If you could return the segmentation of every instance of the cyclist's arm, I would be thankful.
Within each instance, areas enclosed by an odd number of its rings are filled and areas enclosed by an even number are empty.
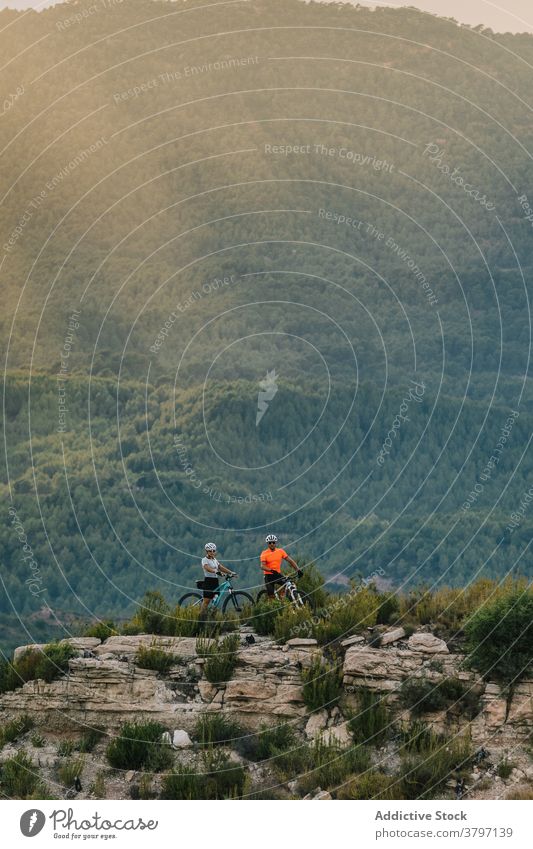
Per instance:
[[[235,573],[231,570],[224,566],[219,562],[219,572],[223,574],[230,575],[234,575]]]
[[[298,566],[294,560],[288,555],[284,558],[296,572],[299,572],[300,570]]]
[[[260,566],[264,573],[265,572],[271,571],[268,566],[266,562],[262,560],[260,560]]]

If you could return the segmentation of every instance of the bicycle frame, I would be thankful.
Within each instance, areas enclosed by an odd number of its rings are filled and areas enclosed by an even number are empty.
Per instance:
[[[282,585],[278,588],[277,584],[274,589],[274,595],[276,599],[281,600],[284,598],[288,598],[291,602],[295,602],[294,594],[297,589],[297,586],[291,578],[287,576],[281,576],[285,579]]]
[[[215,595],[210,601],[209,608],[216,609],[222,606],[222,604],[227,595],[234,591],[231,583],[231,579],[229,577],[223,581],[215,591]]]

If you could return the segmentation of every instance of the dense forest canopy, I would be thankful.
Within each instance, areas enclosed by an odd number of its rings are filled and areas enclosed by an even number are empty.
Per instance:
[[[159,587],[176,596],[196,578],[203,542],[215,537],[224,559],[238,569],[243,586],[259,583],[257,560],[266,529],[278,531],[284,545],[336,581],[382,568],[390,585],[469,582],[477,574],[501,577],[513,570],[530,576],[532,389],[530,375],[533,211],[532,36],[493,33],[415,11],[274,0],[198,4],[144,0],[84,0],[34,12],[1,11],[2,70],[0,256],[4,307],[0,320],[4,363],[5,465],[1,487],[9,505],[2,532],[2,613],[24,621],[30,633],[42,607],[79,616],[128,614],[146,589]]]

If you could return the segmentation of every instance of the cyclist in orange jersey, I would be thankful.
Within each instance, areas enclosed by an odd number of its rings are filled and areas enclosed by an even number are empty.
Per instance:
[[[276,585],[283,583],[283,577],[281,574],[281,565],[283,560],[287,561],[299,577],[303,574],[296,563],[283,548],[277,548],[278,538],[273,534],[269,534],[266,538],[267,548],[260,554],[260,564],[264,574],[265,586],[269,600],[273,598]]]

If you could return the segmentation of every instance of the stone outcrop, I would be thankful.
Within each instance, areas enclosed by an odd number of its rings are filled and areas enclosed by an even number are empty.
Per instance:
[[[80,638],[74,638],[67,640],[61,640],[60,644],[68,644],[80,654],[83,654],[84,651],[92,651],[101,644],[101,639],[90,637],[82,637]],[[42,651],[46,646],[46,644],[31,644],[15,648],[13,657],[16,662],[27,650],[33,650]]]
[[[423,652],[393,647],[387,648],[373,648],[364,644],[349,647],[346,653],[344,663],[344,683],[348,686],[366,686],[373,690],[390,692],[396,694],[404,680],[409,677],[426,675],[436,678],[440,676],[432,670],[431,659],[425,657]],[[470,677],[459,669],[464,656],[447,654],[440,657],[443,673],[449,677]]]
[[[33,681],[0,697],[0,712],[6,720],[28,713],[36,725],[59,730],[87,725],[101,725],[114,729],[125,721],[143,718],[158,719],[172,734],[175,728],[186,737],[202,712],[222,712],[235,715],[241,723],[252,730],[277,717],[295,720],[308,740],[317,737],[347,745],[350,740],[344,717],[337,709],[309,714],[304,704],[301,672],[321,650],[313,639],[295,638],[282,647],[265,638],[257,637],[255,644],[247,645],[243,638],[232,679],[225,683],[213,684],[206,680],[203,670],[203,659],[197,655],[196,639],[141,635],[111,637],[102,642],[94,638],[77,638],[70,641],[79,654],[69,662],[69,673],[54,682]],[[444,678],[458,678],[480,698],[480,711],[472,721],[456,707],[423,716],[437,730],[459,730],[469,725],[474,743],[496,738],[503,745],[527,737],[533,724],[533,681],[524,681],[516,686],[512,699],[508,698],[496,683],[484,681],[473,672],[464,668],[464,656],[450,652],[443,641],[426,632],[415,633],[406,641],[403,628],[382,631],[380,645],[370,644],[360,635],[344,639],[343,681],[345,690],[344,701],[350,710],[357,708],[359,688],[366,687],[383,696],[399,720],[412,718],[399,701],[403,681],[423,678],[436,683]],[[175,662],[165,675],[139,667],[134,660],[139,647],[155,646],[175,655]],[[27,647],[20,647],[15,654],[18,658]]]
[[[531,734],[533,723],[533,680],[523,680],[515,686],[511,699],[497,684],[491,683],[487,684],[481,700],[482,710],[472,724],[473,733],[478,735],[491,734],[494,738],[504,742],[519,738],[528,738]]]
[[[365,644],[351,645],[346,652],[344,662],[344,683],[347,693],[347,701],[356,707],[357,703],[356,693],[359,688],[365,687],[381,694],[392,708],[396,707],[397,715],[407,721],[411,718],[409,712],[401,710],[399,699],[402,683],[423,678],[436,683],[445,678],[457,678],[465,684],[467,691],[480,697],[480,709],[478,715],[472,720],[462,714],[460,707],[422,716],[437,731],[456,730],[469,726],[474,743],[481,743],[496,736],[499,745],[513,745],[518,738],[525,739],[530,735],[533,724],[533,681],[525,680],[516,685],[510,700],[498,684],[484,681],[478,674],[465,668],[463,655],[449,653],[447,648],[428,653],[419,646],[433,647],[442,642],[430,634],[422,633],[411,636],[407,646],[413,645],[412,641],[415,636],[424,640],[414,640],[415,648],[383,647],[373,648]]]
[[[380,646],[385,646],[393,643],[405,637],[406,633],[403,627],[399,627],[385,632],[381,635]]]
[[[162,741],[176,749],[189,748],[192,746],[192,742],[188,733],[182,729],[176,729],[172,734],[169,732],[164,732],[162,736]]]
[[[90,650],[92,657],[75,657],[70,661],[68,674],[51,683],[39,680],[26,683],[23,687],[0,696],[0,712],[11,718],[26,713],[31,717],[36,725],[60,730],[87,724],[102,724],[108,727],[116,727],[125,721],[148,718],[160,721],[168,727],[190,730],[201,712],[222,711],[238,714],[242,722],[253,727],[271,717],[299,717],[305,714],[300,669],[311,662],[317,642],[299,639],[284,647],[272,645],[270,641],[259,641],[253,646],[244,646],[238,653],[238,663],[231,681],[217,686],[204,679],[202,670],[203,660],[196,652],[196,639],[140,635],[111,637],[103,642],[91,638],[91,642],[70,641],[82,652]],[[136,665],[135,656],[140,646],[154,646],[175,655],[176,661],[165,677]],[[30,647],[20,647],[17,657]]]
[[[312,740],[325,729],[326,729],[328,720],[328,710],[322,709],[312,714],[307,721],[305,728],[305,733],[308,738]]]
[[[429,654],[449,653],[448,647],[444,641],[429,633],[413,633],[408,640],[408,647],[413,651],[417,651]]]
[[[198,658],[195,638],[146,635],[138,635],[134,636],[113,636],[98,645],[93,651],[96,656],[103,657],[108,655],[112,657],[125,657],[132,660],[140,647],[149,648],[155,645],[159,649],[175,655],[182,661],[194,661]]]

